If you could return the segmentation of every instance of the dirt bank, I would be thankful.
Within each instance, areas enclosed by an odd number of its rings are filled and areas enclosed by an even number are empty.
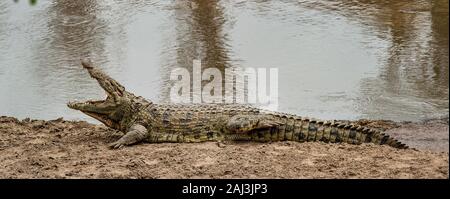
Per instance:
[[[384,146],[377,146],[369,144],[360,145],[282,142],[274,143],[231,143],[220,149],[216,143],[184,144],[142,144],[118,150],[108,150],[107,144],[119,138],[121,133],[112,131],[101,125],[94,125],[83,122],[65,121],[61,119],[52,121],[30,120],[21,121],[10,117],[0,117],[0,178],[448,178],[449,163],[448,158],[448,119],[435,120],[419,123],[397,123],[386,121],[357,121],[378,128],[388,129],[388,133],[397,137],[402,141],[420,150],[399,150]]]

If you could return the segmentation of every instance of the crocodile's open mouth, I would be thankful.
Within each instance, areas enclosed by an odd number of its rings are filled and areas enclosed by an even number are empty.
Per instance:
[[[87,70],[89,74],[92,78],[96,79],[102,89],[106,92],[107,96],[106,100],[91,100],[83,102],[68,102],[68,107],[82,112],[100,121],[106,125],[114,128],[118,122],[120,117],[116,115],[116,111],[120,108],[121,104],[119,99],[126,93],[125,88],[113,79],[104,73],[100,70],[94,67],[90,60],[82,60],[81,65],[82,63],[83,68]]]
[[[82,112],[91,110],[93,111],[99,108],[104,104],[105,104],[108,99],[104,99],[106,100],[90,100],[82,102],[71,102],[67,103],[68,107],[73,109],[82,111],[84,111]]]
[[[111,127],[115,126],[115,122],[111,119],[110,120],[109,115],[113,112],[115,107],[115,103],[108,97],[107,99],[103,100],[90,100],[83,102],[70,102],[66,105],[72,109],[78,110],[98,120],[106,125]]]

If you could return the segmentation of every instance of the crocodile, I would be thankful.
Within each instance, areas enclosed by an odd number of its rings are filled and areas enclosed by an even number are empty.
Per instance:
[[[318,120],[285,113],[268,111],[247,105],[235,104],[157,104],[143,98],[125,90],[125,87],[93,65],[89,59],[81,60],[81,64],[106,92],[107,96],[105,100],[91,100],[83,102],[67,102],[68,107],[82,112],[99,121],[108,127],[124,133],[122,137],[108,146],[114,149],[143,142],[156,143],[168,142],[179,143],[191,143],[213,141],[220,143],[230,141],[246,141],[265,142],[286,141],[309,142],[318,141],[328,143],[347,143],[352,144],[373,143],[379,145],[386,145],[400,149],[407,149],[407,146],[378,130],[359,125],[336,121]]]

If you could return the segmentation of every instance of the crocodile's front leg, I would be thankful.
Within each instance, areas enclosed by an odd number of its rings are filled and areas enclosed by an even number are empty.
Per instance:
[[[116,149],[121,148],[125,146],[134,144],[140,142],[144,140],[148,137],[148,133],[146,128],[143,126],[138,124],[134,124],[127,133],[118,140],[117,141],[110,144],[109,147]]]

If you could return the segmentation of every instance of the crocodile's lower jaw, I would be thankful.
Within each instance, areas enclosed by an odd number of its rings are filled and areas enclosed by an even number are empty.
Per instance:
[[[101,122],[107,126],[113,128],[117,126],[117,125],[114,121],[110,120],[107,116],[95,113],[88,112],[84,112],[82,111],[84,114],[88,115]]]

